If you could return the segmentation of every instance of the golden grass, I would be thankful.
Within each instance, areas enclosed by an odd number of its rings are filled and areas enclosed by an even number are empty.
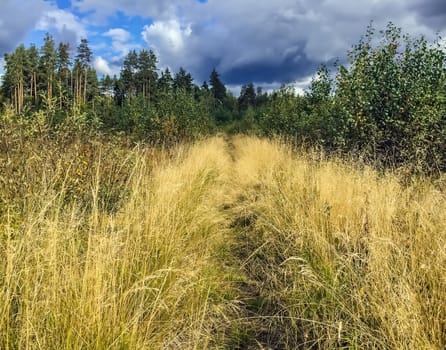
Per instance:
[[[238,136],[229,142],[217,137],[189,145],[180,145],[170,151],[136,148],[111,149],[99,144],[86,151],[81,144],[76,152],[70,148],[62,155],[43,149],[39,162],[31,159],[10,173],[6,164],[0,197],[0,349],[143,349],[272,348],[444,349],[446,345],[446,194],[426,178],[403,186],[393,174],[380,175],[370,168],[359,168],[336,159],[317,161],[309,155],[299,155],[283,143]],[[19,174],[24,187],[13,183],[13,174]],[[20,151],[8,156],[12,162],[19,159]]]
[[[0,239],[0,349],[81,349],[206,348],[211,339],[213,307],[210,297],[219,282],[218,272],[211,260],[211,254],[215,246],[221,244],[224,221],[217,204],[224,179],[224,170],[229,164],[222,139],[213,139],[191,147],[180,147],[171,155],[158,155],[156,160],[149,154],[136,150],[130,156],[134,162],[127,186],[130,193],[119,210],[113,214],[100,210],[98,195],[101,176],[106,176],[99,155],[94,161],[91,182],[92,202],[89,209],[84,209],[78,201],[65,205],[66,192],[63,186],[56,191],[51,185],[38,194],[39,200],[29,209],[22,222],[16,223],[10,215],[5,214]],[[51,179],[49,183],[60,183],[59,179]]]
[[[446,344],[446,196],[427,180],[415,181],[411,186],[402,186],[393,174],[379,175],[370,168],[359,169],[337,160],[313,161],[308,155],[297,156],[285,145],[264,140],[242,138],[235,141],[238,182],[244,190],[244,199],[238,211],[246,211],[258,217],[251,230],[252,249],[258,248],[245,264],[259,284],[260,294],[276,306],[275,322],[282,346],[291,349],[297,346],[321,348],[444,349]]]

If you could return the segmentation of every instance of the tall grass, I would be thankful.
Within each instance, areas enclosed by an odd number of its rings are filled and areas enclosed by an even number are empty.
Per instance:
[[[258,292],[264,303],[263,309],[270,311],[272,306],[274,313],[259,312],[270,321],[270,331],[276,334],[276,346],[287,348],[339,348],[444,349],[446,345],[446,195],[428,179],[416,179],[409,185],[401,185],[397,176],[391,173],[381,175],[367,167],[360,169],[339,160],[314,160],[309,154],[297,156],[285,145],[264,140],[242,138],[235,141],[237,178],[237,187],[243,190],[242,200],[236,211],[252,218],[245,239],[251,252],[243,263],[247,272],[257,283]]]
[[[0,149],[0,349],[174,349],[241,348],[443,349],[446,345],[446,197],[439,183],[421,178],[402,184],[395,173],[379,174],[370,168],[339,160],[297,153],[283,143],[240,136],[228,141],[218,137],[168,150],[140,147],[131,148],[123,143],[78,139],[64,141],[43,137],[26,142],[4,134]],[[61,153],[60,142],[66,142]]]
[[[39,192],[23,195],[20,214],[8,207],[3,213],[0,240],[0,349],[82,349],[206,348],[215,334],[213,321],[218,322],[215,292],[221,282],[212,255],[215,247],[221,243],[225,219],[219,211],[217,203],[229,162],[222,139],[213,139],[191,147],[182,146],[171,152],[154,152],[135,149],[125,157],[114,161],[130,163],[125,183],[121,185],[119,208],[109,210],[101,204],[101,192],[116,168],[103,161],[110,158],[97,147],[84,170],[89,172],[82,184],[70,177],[82,178],[83,174],[71,171],[78,166],[76,158],[49,174],[45,170],[26,180],[39,184]],[[73,185],[87,188],[88,195],[80,196],[73,192]]]

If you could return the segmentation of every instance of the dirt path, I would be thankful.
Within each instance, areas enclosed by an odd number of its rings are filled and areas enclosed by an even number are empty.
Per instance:
[[[261,250],[269,243],[263,241],[261,233],[257,231],[255,225],[258,218],[252,204],[256,197],[254,194],[260,190],[256,184],[246,187],[238,181],[238,172],[240,165],[239,150],[233,138],[227,136],[225,139],[227,150],[233,162],[232,180],[227,189],[233,191],[233,202],[222,206],[228,219],[230,236],[228,249],[229,253],[225,262],[226,268],[232,271],[231,275],[236,277],[230,282],[237,296],[238,306],[238,312],[234,314],[230,325],[225,347],[229,349],[286,349],[285,344],[281,344],[280,323],[280,307],[274,304],[263,291],[263,285],[268,282],[265,278],[265,270],[271,262],[265,260]]]

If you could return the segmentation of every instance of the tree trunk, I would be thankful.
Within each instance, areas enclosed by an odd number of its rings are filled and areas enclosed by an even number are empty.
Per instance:
[[[16,85],[14,88],[14,108],[16,113],[18,113],[18,89]]]
[[[37,93],[37,72],[32,73],[34,74],[34,99],[36,103],[37,101],[37,96],[38,98]]]
[[[24,99],[24,85],[22,77],[19,81],[19,103],[18,110],[19,108],[19,113],[21,113],[23,107]]]
[[[86,104],[87,100],[86,101],[87,93],[87,71],[85,71],[84,83],[83,100],[84,104]]]
[[[59,76],[59,108],[62,109],[62,86],[61,79]]]
[[[33,99],[33,83],[34,75],[32,72],[31,76],[30,87],[30,95],[32,101]]]

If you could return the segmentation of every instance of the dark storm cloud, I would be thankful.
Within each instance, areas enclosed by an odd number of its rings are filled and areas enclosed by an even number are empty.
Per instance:
[[[419,16],[423,18],[423,17],[428,18],[440,16],[446,16],[446,1],[442,0],[423,0],[421,1],[417,0],[411,7],[417,12]]]
[[[446,0],[414,0],[410,8],[416,15],[419,21],[432,29],[436,31],[440,31],[446,28]]]
[[[291,83],[296,80],[296,77],[305,77],[312,74],[320,64],[320,62],[310,60],[302,54],[295,57],[288,57],[281,61],[273,62],[253,62],[238,66],[233,67],[229,69],[222,74],[222,79],[229,84],[234,85],[241,85],[250,82],[255,82],[270,83],[274,82]]]
[[[227,83],[234,84],[250,81],[268,83],[301,80],[307,77],[322,63],[332,62],[338,59],[345,63],[347,51],[361,38],[371,20],[378,29],[383,29],[390,20],[411,34],[425,32],[426,26],[418,19],[416,10],[403,0],[388,1],[382,0],[369,1],[365,0],[318,0],[314,1],[292,0],[263,1],[253,0],[233,0],[213,1],[189,7],[173,13],[170,21],[154,18],[154,24],[144,28],[143,37],[151,47],[155,48],[160,57],[160,61],[176,70],[181,64],[191,71],[199,82],[209,77],[209,70],[215,67]]]

